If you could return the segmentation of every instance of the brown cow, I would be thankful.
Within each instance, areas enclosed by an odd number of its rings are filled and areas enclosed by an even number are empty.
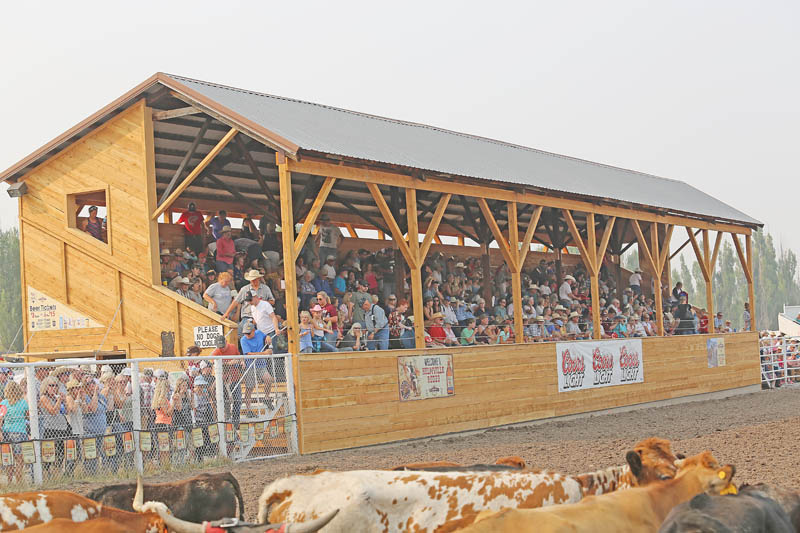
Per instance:
[[[527,532],[546,533],[566,531],[577,533],[581,532],[612,531],[620,533],[633,532],[655,532],[673,507],[703,492],[720,492],[730,487],[735,470],[731,464],[721,467],[709,451],[677,462],[679,470],[675,478],[624,491],[619,491],[599,496],[589,496],[577,503],[533,509],[506,509],[494,513],[488,512],[480,514],[474,524],[464,529],[464,533],[523,533]]]
[[[98,518],[106,518],[118,523],[123,524],[136,531],[154,533],[166,532],[166,526],[155,509],[164,505],[151,502],[142,505],[140,496],[134,507],[142,512],[129,512],[106,506],[72,492],[66,491],[35,491],[30,492],[6,494],[0,498],[0,531],[12,531],[31,527],[35,525],[48,523],[54,519],[61,518],[76,522],[91,521]]]
[[[20,533],[141,533],[141,530],[134,529],[134,525],[122,523],[106,518],[98,518],[84,522],[73,522],[72,520],[64,518],[57,518],[45,523],[36,525],[20,530]]]
[[[524,460],[517,456],[500,457],[494,464],[490,465],[485,464],[465,465],[458,463],[447,461],[441,461],[410,463],[396,466],[391,469],[393,471],[416,470],[431,471],[460,471],[483,470],[520,470],[525,468],[526,464]]]

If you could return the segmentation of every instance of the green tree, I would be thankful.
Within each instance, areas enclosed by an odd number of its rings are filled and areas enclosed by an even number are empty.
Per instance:
[[[13,228],[6,230],[0,230],[0,278],[0,313],[3,318],[0,322],[0,350],[17,352],[22,350],[22,335],[17,335],[22,322],[20,271],[19,234],[17,228]]]

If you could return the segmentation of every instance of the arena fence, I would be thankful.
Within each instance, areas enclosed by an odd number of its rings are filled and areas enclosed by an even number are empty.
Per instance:
[[[800,382],[800,337],[772,336],[767,336],[759,339],[759,352],[761,367],[762,386],[772,388]]]
[[[6,370],[0,381],[6,399],[0,407],[3,431],[0,439],[1,481],[22,485],[64,481],[70,479],[106,479],[133,476],[135,472],[159,472],[181,469],[192,470],[216,461],[248,461],[297,453],[297,422],[291,357],[286,355],[251,355],[246,356],[188,357],[107,361],[70,359],[58,362],[6,364]]]

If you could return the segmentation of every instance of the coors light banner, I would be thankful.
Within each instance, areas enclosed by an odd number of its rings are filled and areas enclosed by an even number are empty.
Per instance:
[[[635,383],[640,383],[644,381],[642,350],[642,339],[623,339],[621,340],[585,341],[581,342],[560,342],[556,344],[558,375],[558,390],[561,392]]]

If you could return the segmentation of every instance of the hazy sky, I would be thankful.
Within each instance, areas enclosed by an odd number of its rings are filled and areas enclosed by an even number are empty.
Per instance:
[[[800,109],[800,3],[787,1],[473,2],[227,2],[17,2],[4,4],[0,30],[0,117],[0,166],[3,170],[157,71],[161,71],[448,128],[683,180],[764,222],[781,243],[800,252],[796,219]],[[0,196],[0,226],[16,225],[16,202]]]

